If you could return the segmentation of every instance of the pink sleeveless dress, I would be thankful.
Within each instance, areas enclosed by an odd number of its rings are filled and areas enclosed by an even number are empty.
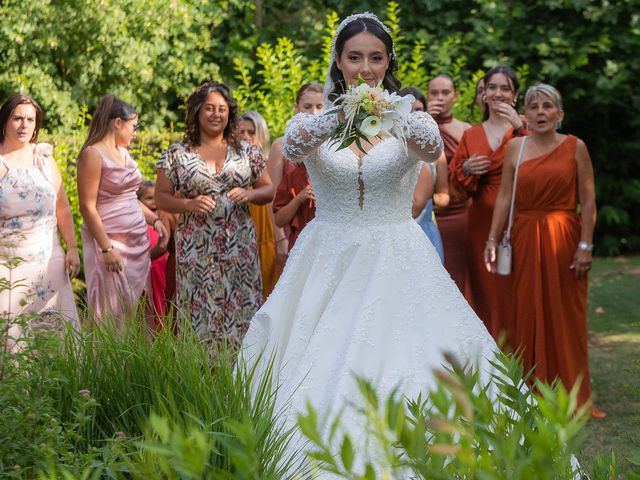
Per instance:
[[[84,264],[88,303],[93,315],[99,319],[112,315],[116,321],[130,317],[144,293],[150,294],[146,297],[151,299],[149,242],[144,214],[140,208],[136,192],[142,183],[142,176],[136,163],[124,148],[125,162],[124,166],[115,163],[96,150],[102,158],[102,168],[96,206],[104,228],[114,248],[122,258],[124,266],[122,272],[110,272],[106,270],[102,252],[88,228],[83,223],[82,234]]]
[[[40,327],[59,330],[64,320],[78,327],[78,317],[72,287],[65,266],[65,253],[59,243],[56,213],[56,193],[51,175],[52,147],[47,144],[34,145],[34,165],[27,168],[13,169],[8,167],[0,155],[0,173],[6,167],[8,171],[0,179],[0,277],[14,286],[9,289],[0,289],[0,315],[13,319],[20,314],[37,313],[41,314],[29,320],[29,325],[36,321]],[[9,334],[15,341],[23,334],[19,325],[12,325]],[[17,266],[8,269],[7,265],[12,258],[20,258]]]

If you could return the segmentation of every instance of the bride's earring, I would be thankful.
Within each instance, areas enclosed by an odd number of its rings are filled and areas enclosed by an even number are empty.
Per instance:
[[[560,130],[562,127],[562,121],[557,121],[555,125],[555,130]]]

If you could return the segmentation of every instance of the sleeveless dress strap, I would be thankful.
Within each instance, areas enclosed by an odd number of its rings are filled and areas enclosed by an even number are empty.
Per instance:
[[[0,155],[0,180],[4,179],[8,174],[10,170],[4,159],[2,155]]]
[[[34,145],[33,156],[34,154],[34,166],[38,167],[38,168],[46,180],[52,185],[54,185],[52,167],[50,161],[53,156],[42,151],[43,149],[52,150],[52,148],[49,144],[43,143]]]

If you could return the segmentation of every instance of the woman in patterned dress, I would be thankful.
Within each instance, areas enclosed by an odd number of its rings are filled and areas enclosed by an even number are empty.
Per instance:
[[[211,352],[215,351],[216,344],[226,342],[233,347],[239,347],[252,317],[262,303],[260,271],[255,228],[246,203],[267,204],[273,199],[273,190],[263,157],[258,148],[239,141],[236,130],[238,110],[237,105],[226,85],[212,81],[199,86],[187,100],[186,132],[182,142],[174,144],[163,154],[158,163],[155,198],[158,209],[181,214],[175,237],[177,270],[176,275],[176,302],[181,315],[189,316],[192,326]]]
[[[0,315],[9,321],[6,344],[10,348],[15,348],[17,340],[24,335],[21,326],[13,321],[19,314],[38,313],[36,317],[29,319],[30,326],[35,327],[34,320],[42,327],[58,329],[66,320],[77,326],[78,318],[72,287],[69,278],[77,275],[80,263],[70,207],[63,188],[61,176],[52,154],[52,145],[36,143],[43,116],[42,109],[33,99],[25,95],[16,94],[9,97],[0,108],[0,277],[10,283],[0,289]],[[67,247],[66,255],[60,244],[58,232],[62,237]],[[17,257],[22,260],[16,266],[9,268],[12,259]]]

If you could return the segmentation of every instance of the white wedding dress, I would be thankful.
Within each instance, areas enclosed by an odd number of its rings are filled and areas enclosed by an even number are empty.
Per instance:
[[[284,141],[285,156],[297,161],[304,160],[313,186],[317,203],[315,219],[305,227],[291,252],[284,272],[271,295],[253,319],[243,344],[243,358],[250,362],[264,352],[257,370],[263,369],[273,354],[275,373],[280,384],[277,400],[280,408],[289,402],[289,422],[295,422],[295,412],[305,411],[308,399],[320,414],[337,411],[347,401],[357,400],[360,396],[353,374],[369,378],[384,397],[397,385],[410,398],[435,386],[433,370],[444,365],[443,351],[451,352],[462,361],[480,362],[485,367],[498,349],[495,343],[445,270],[435,249],[411,215],[412,196],[423,158],[436,158],[441,142],[436,124],[427,113],[411,115],[407,138],[408,154],[400,140],[390,137],[377,143],[361,161],[350,149],[339,150],[325,141],[336,126],[336,117],[297,114],[288,125]],[[345,412],[342,425],[349,429],[358,423]]]

